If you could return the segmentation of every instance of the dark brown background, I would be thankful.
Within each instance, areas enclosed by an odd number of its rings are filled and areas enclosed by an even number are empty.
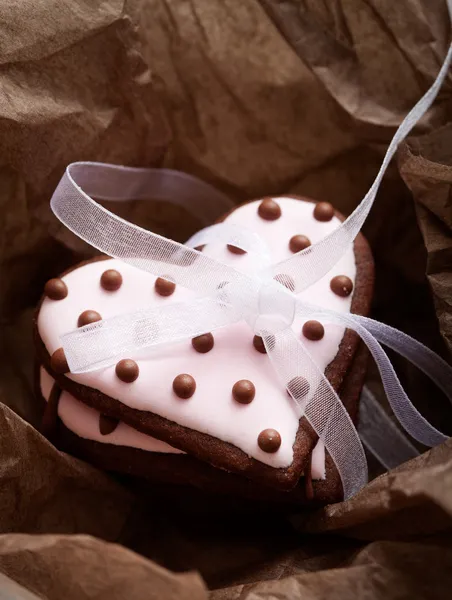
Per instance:
[[[138,166],[165,165],[191,172],[215,184],[237,201],[266,194],[292,192],[332,201],[338,209],[348,214],[367,191],[398,123],[432,82],[443,60],[450,32],[443,0],[335,0],[330,2],[258,0],[105,0],[39,0],[17,3],[0,0],[0,324],[0,400],[35,426],[39,418],[32,394],[31,312],[45,280],[91,251],[57,225],[48,208],[49,198],[67,163],[76,160],[101,160]],[[241,514],[238,506],[184,492],[138,487],[126,481],[119,482],[55,450],[33,428],[4,405],[0,414],[0,597],[61,599],[166,598],[216,599],[305,598],[448,598],[451,582],[452,444],[448,442],[374,481],[351,501],[289,518],[276,514]],[[452,345],[452,205],[451,198],[452,166],[452,88],[449,76],[432,110],[400,150],[398,160],[388,172],[365,229],[376,256],[378,282],[373,315],[412,334],[447,357]],[[199,226],[176,210],[152,201],[125,207],[122,214],[181,241]],[[450,433],[451,407],[425,379],[394,357],[404,385],[427,417]],[[200,574],[174,575],[154,563],[176,572],[195,570]],[[371,384],[378,392],[378,383],[371,372]]]

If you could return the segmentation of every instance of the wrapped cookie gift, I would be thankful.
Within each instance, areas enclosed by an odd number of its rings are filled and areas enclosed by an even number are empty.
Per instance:
[[[374,202],[377,187],[398,142],[429,105],[447,68],[396,136],[376,183],[365,197],[398,124],[434,81],[449,46],[450,31],[445,0],[401,2],[320,2],[111,1],[28,0],[3,3],[1,139],[0,348],[1,488],[0,591],[13,598],[86,599],[189,598],[193,600],[284,598],[444,598],[452,575],[450,552],[452,449],[450,415],[450,372],[447,366],[410,338],[381,325],[380,321],[409,334],[445,358],[452,345],[451,226],[452,145],[450,73],[432,106],[392,158]],[[376,365],[380,367],[390,404],[386,400]],[[51,206],[48,202],[67,168]]]
[[[409,114],[394,137],[375,182],[358,208],[345,220],[330,204],[292,196],[268,197],[243,204],[224,215],[224,199],[218,196],[209,206],[210,216],[217,210],[217,223],[198,232],[184,246],[122,220],[91,198],[119,201],[143,196],[155,182],[155,172],[93,163],[74,163],[68,167],[50,202],[57,217],[72,231],[106,255],[81,264],[47,283],[36,317],[37,375],[39,394],[44,401],[44,430],[58,443],[99,466],[160,481],[191,484],[204,489],[296,504],[333,502],[354,495],[367,481],[366,459],[355,425],[369,350],[377,364],[390,403],[399,422],[418,441],[432,447],[448,438],[427,422],[408,399],[381,344],[391,347],[426,373],[451,398],[452,371],[443,360],[411,337],[368,318],[373,291],[373,263],[368,245],[359,232],[370,209],[387,166],[401,140],[433,100],[449,66],[449,55],[434,85]],[[163,172],[160,186],[179,176]]]
[[[311,478],[322,483],[322,501],[342,498],[339,475],[328,457],[326,474],[324,445],[303,414],[302,406],[319,392],[316,372],[309,378],[309,363],[301,358],[285,387],[275,376],[266,348],[277,356],[277,332],[259,336],[231,303],[228,278],[238,278],[242,293],[249,279],[242,280],[241,274],[254,274],[264,266],[282,264],[336,230],[342,219],[328,202],[314,203],[303,198],[281,197],[252,201],[233,210],[217,224],[200,232],[189,241],[192,251],[165,240],[181,254],[157,265],[160,277],[136,268],[128,261],[101,257],[77,266],[46,285],[36,320],[40,391],[47,404],[44,415],[45,433],[58,438],[62,447],[71,442],[75,453],[103,467],[176,483],[187,482],[216,490],[301,502],[307,494],[312,501]],[[340,325],[306,317],[301,311],[289,326],[293,336],[288,342],[306,346],[312,361],[337,392],[355,421],[360,391],[366,368],[367,354],[356,333]],[[373,264],[370,250],[362,235],[325,276],[297,296],[301,302],[343,314],[368,314],[373,286]],[[202,270],[201,259],[226,266],[212,277],[213,297],[203,297],[173,280],[188,279],[185,270],[193,270],[195,287],[199,284],[198,273]],[[82,363],[71,373],[60,337],[77,326],[82,336],[72,355]],[[294,278],[284,272],[275,274],[268,289],[272,290],[295,292]],[[111,360],[111,365],[88,371],[91,356],[88,343],[100,364]],[[187,338],[180,341],[162,340],[170,335]],[[275,490],[295,490],[292,494],[276,494]]]

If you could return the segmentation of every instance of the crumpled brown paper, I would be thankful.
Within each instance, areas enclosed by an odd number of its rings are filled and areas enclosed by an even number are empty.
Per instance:
[[[57,535],[35,535],[17,534],[13,536],[0,536],[0,567],[9,577],[0,576],[0,587],[2,593],[9,592],[11,598],[25,600],[41,597],[57,600],[64,598],[95,598],[101,600],[138,600],[144,598],[151,600],[206,600],[207,594],[200,577],[193,573],[181,574],[173,574],[136,554],[119,546],[106,543],[86,535],[63,536]],[[27,589],[39,595],[29,595]],[[16,584],[25,583],[25,589]],[[99,560],[99,556],[104,556],[105,560]]]
[[[153,486],[123,478],[115,479],[55,450],[36,430],[40,415],[33,397],[32,311],[45,280],[90,251],[66,232],[52,218],[47,201],[66,164],[75,160],[101,160],[138,166],[165,165],[189,171],[215,184],[236,200],[291,191],[331,201],[348,214],[368,190],[397,124],[432,82],[446,51],[449,27],[444,1],[383,3],[378,0],[323,3],[316,1],[151,0],[125,1],[38,0],[20,3],[0,2],[0,95],[0,288],[0,401],[0,424],[0,594],[25,600],[37,598],[212,598],[216,600],[279,598],[447,598],[452,584],[452,444],[447,443],[374,480],[352,500],[320,510],[287,516],[246,510],[229,499],[209,497],[193,490]],[[446,356],[452,340],[451,239],[450,195],[452,132],[447,124],[452,115],[450,78],[429,114],[399,152],[399,164],[390,168],[365,228],[375,254],[378,272],[373,315],[417,337]],[[392,356],[405,388],[429,420],[445,431],[452,431],[450,407],[439,392],[405,362]],[[122,214],[166,235],[182,240],[198,227],[175,210],[155,202],[124,205]]]
[[[42,0],[13,4],[4,0],[0,4],[1,41],[0,50],[1,69],[0,76],[0,209],[3,216],[0,222],[0,244],[1,250],[0,279],[2,283],[1,312],[13,312],[28,305],[33,286],[36,292],[43,277],[47,277],[49,268],[61,268],[73,260],[71,255],[57,246],[40,223],[50,214],[48,201],[68,162],[79,160],[97,160],[146,166],[160,161],[169,139],[169,133],[154,91],[149,70],[139,52],[135,29],[120,0],[81,2]]]
[[[402,177],[412,192],[416,203],[416,210],[419,224],[427,251],[427,274],[432,291],[440,329],[450,352],[452,348],[452,235],[452,203],[451,196],[452,174],[452,152],[450,144],[452,128],[450,124],[419,138],[408,140],[400,154],[400,169]]]

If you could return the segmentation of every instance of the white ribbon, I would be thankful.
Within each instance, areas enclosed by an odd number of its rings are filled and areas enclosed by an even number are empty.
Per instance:
[[[366,449],[388,470],[392,469],[405,462],[414,458],[419,455],[418,451],[402,433],[382,407],[368,387],[364,386],[360,397],[359,408],[358,431],[361,439]]]
[[[400,142],[431,105],[446,74],[452,57],[450,47],[445,61],[433,85],[405,118],[391,142],[378,175],[366,196],[347,220],[326,238],[280,263],[264,266],[253,275],[242,273],[193,249],[145,230],[118,217],[94,201],[90,196],[120,200],[128,198],[149,197],[147,171],[92,163],[76,163],[69,165],[50,202],[54,213],[71,231],[101,251],[155,275],[168,278],[180,285],[196,291],[199,297],[191,302],[152,308],[90,324],[62,337],[66,357],[72,372],[85,372],[114,364],[117,358],[146,347],[177,342],[244,319],[263,340],[269,357],[279,378],[324,443],[341,476],[345,499],[357,492],[367,482],[367,467],[364,451],[352,421],[334,390],[291,328],[295,315],[338,323],[355,330],[367,344],[379,368],[385,389],[394,412],[404,428],[418,440],[427,445],[438,444],[447,438],[423,418],[409,400],[379,342],[384,343],[408,358],[429,376],[452,398],[452,370],[442,359],[408,336],[382,324],[356,315],[343,314],[302,303],[295,295],[325,275],[350,247],[371,208],[384,173]],[[254,233],[219,225],[190,239],[190,245],[197,246],[211,239],[221,240],[265,258],[264,244]],[[291,292],[273,280],[281,272],[292,278],[295,289]]]

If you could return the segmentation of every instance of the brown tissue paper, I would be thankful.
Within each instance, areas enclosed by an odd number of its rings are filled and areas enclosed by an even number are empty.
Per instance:
[[[40,416],[33,394],[32,313],[44,281],[91,251],[55,222],[47,201],[68,163],[77,160],[95,160],[139,166],[170,166],[193,173],[216,185],[236,200],[290,191],[333,202],[342,211],[349,214],[369,188],[397,125],[434,79],[446,52],[450,31],[445,2],[441,0],[402,2],[349,0],[339,2],[255,0],[134,0],[41,0],[18,2],[0,0],[0,298],[0,599],[180,598],[225,600],[277,598],[448,598],[452,583],[452,443],[446,443],[375,479],[352,500],[318,510],[283,516],[277,512],[245,512],[230,499],[209,497],[190,490],[159,487],[110,476],[58,451],[36,431]],[[452,342],[452,220],[450,187],[452,178],[452,93],[450,75],[430,112],[405,143],[386,176],[364,231],[376,254],[377,284],[372,315],[417,337],[447,358]],[[452,433],[451,407],[438,391],[403,360],[391,356],[409,396],[434,424]],[[122,206],[120,214],[182,241],[199,226],[178,211],[151,200]],[[370,369],[370,386],[379,394],[378,380]]]

